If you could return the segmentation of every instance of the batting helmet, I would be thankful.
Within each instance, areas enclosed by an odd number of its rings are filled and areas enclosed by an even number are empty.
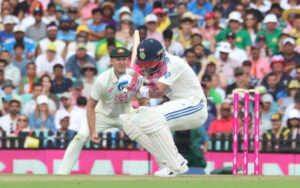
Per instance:
[[[145,72],[150,75],[151,75],[159,71],[160,64],[161,64],[165,56],[165,51],[161,43],[155,39],[151,38],[149,38],[140,42],[140,43],[137,48],[137,64],[143,74]]]

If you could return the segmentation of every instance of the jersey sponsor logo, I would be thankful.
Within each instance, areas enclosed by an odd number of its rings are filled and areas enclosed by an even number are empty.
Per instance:
[[[117,104],[128,103],[128,93],[124,94],[119,94],[114,97],[114,104]]]
[[[277,43],[278,41],[276,37],[272,38],[272,43]]]
[[[113,88],[110,88],[108,91],[108,93],[111,93],[113,90]]]
[[[171,73],[170,72],[166,72],[164,76],[166,79],[170,77],[171,75]]]
[[[237,37],[236,40],[238,42],[242,42],[242,38],[241,37]]]

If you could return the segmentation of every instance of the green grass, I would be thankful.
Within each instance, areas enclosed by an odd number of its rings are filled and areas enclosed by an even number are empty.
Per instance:
[[[300,187],[300,177],[292,176],[261,176],[257,177],[251,176],[223,176],[219,175],[209,176],[193,176],[189,175],[172,178],[159,178],[152,176],[99,176],[77,175],[66,176],[44,175],[0,175],[0,188],[124,188],[165,188],[231,188],[286,188],[293,188]]]

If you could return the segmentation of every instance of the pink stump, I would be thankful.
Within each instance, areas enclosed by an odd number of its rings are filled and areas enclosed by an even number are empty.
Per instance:
[[[245,92],[244,101],[244,136],[243,153],[243,173],[244,175],[248,175],[248,136],[249,118],[249,92]]]
[[[237,175],[238,168],[237,167],[237,163],[238,145],[238,121],[239,103],[239,97],[238,93],[235,93],[234,96],[234,121],[233,138],[233,175]]]
[[[254,154],[255,158],[254,167],[254,174],[255,176],[259,175],[259,102],[260,98],[259,93],[255,93],[255,97],[254,114],[254,121],[255,125],[254,130]]]

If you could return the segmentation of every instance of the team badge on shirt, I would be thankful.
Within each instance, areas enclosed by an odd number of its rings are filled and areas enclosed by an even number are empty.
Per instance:
[[[169,78],[171,75],[171,73],[170,72],[166,72],[164,76],[165,78]]]

